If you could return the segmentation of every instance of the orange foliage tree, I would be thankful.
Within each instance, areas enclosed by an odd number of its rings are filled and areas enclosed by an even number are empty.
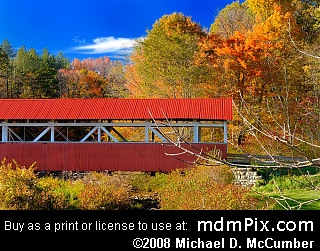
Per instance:
[[[221,17],[219,22],[207,37],[202,39],[200,45],[201,49],[199,53],[198,60],[198,64],[206,64],[213,71],[217,72],[217,78],[212,81],[210,86],[213,92],[218,90],[221,96],[231,95],[235,101],[240,100],[236,103],[241,108],[241,99],[250,104],[254,114],[258,116],[257,121],[262,120],[266,122],[275,121],[279,124],[285,125],[285,130],[275,132],[283,135],[283,131],[291,131],[294,129],[301,132],[298,125],[298,115],[302,114],[297,105],[297,100],[301,99],[306,90],[304,69],[305,59],[297,52],[290,38],[301,40],[301,32],[292,12],[291,6],[286,5],[280,6],[270,1],[264,1],[268,3],[268,10],[263,11],[263,9],[259,8],[248,10],[248,15],[252,13],[255,21],[252,27],[248,26],[248,30],[245,30],[243,25],[231,32],[226,33],[220,32],[219,27],[221,27]],[[237,127],[238,132],[241,138],[243,133],[241,128]],[[288,24],[291,24],[290,37],[288,33]],[[239,8],[235,4],[232,8]],[[224,18],[229,16],[224,13]],[[253,6],[246,2],[247,6]]]
[[[125,90],[123,74],[123,69],[121,72],[122,65],[118,62],[113,62],[107,56],[94,59],[90,58],[82,60],[74,59],[71,63],[69,69],[61,69],[59,72],[59,80],[63,88],[63,96],[68,97],[113,97],[121,95]]]
[[[219,77],[224,81],[214,81],[212,89],[217,87],[213,86],[222,82],[224,86],[220,86],[219,90],[226,94],[231,95],[236,98],[240,92],[242,97],[247,97],[256,102],[262,102],[264,95],[272,95],[272,83],[277,82],[284,81],[279,79],[281,69],[281,63],[288,52],[291,48],[286,33],[288,21],[291,17],[290,13],[282,14],[280,8],[275,6],[273,14],[263,22],[256,23],[252,28],[246,31],[241,27],[242,32],[235,30],[227,36],[220,35],[220,32],[212,33],[206,38],[202,39],[200,44],[201,48],[198,62],[208,64],[212,70],[219,72]]]

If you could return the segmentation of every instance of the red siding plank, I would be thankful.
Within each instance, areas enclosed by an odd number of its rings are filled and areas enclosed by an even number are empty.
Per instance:
[[[177,153],[182,151],[173,146],[154,143],[35,143],[7,142],[5,143],[0,143],[0,160],[6,158],[7,162],[14,160],[21,166],[30,167],[34,162],[38,171],[46,171],[50,172],[55,171],[134,171],[157,172],[167,172],[179,168],[185,168],[188,164],[183,161],[174,159],[165,153]],[[222,157],[226,159],[227,151],[227,144],[201,143],[194,143],[195,147],[211,150],[215,147],[221,149],[223,153]],[[182,155],[181,159],[187,161],[194,161],[196,157],[189,155]]]

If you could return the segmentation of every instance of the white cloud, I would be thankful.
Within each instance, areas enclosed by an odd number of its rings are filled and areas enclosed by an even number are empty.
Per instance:
[[[86,42],[85,39],[78,38],[80,37],[78,36],[77,36],[73,38],[73,42],[80,44],[82,44]]]
[[[86,54],[100,54],[113,52],[126,49],[131,50],[134,44],[136,39],[123,38],[105,37],[100,37],[102,38],[98,38],[94,39],[92,44],[77,46],[72,49]]]

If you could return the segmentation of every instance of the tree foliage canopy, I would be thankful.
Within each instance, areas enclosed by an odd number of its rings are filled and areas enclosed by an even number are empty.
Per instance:
[[[194,57],[199,48],[198,43],[199,39],[206,35],[199,24],[195,23],[190,17],[185,16],[181,13],[174,13],[170,15],[165,15],[154,23],[153,29],[149,31],[146,37],[142,40],[138,41],[131,58],[134,65],[129,68],[134,73],[130,76],[139,76],[139,80],[135,79],[129,86],[135,93],[139,93],[142,96],[175,97],[184,97],[186,98],[199,96],[201,89],[201,82],[205,77],[206,68],[199,66],[194,63]]]

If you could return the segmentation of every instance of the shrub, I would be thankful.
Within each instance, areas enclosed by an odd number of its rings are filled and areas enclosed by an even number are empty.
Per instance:
[[[198,166],[183,171],[179,170],[172,171],[167,178],[167,183],[159,189],[160,203],[161,209],[166,210],[238,210],[261,209],[267,209],[267,204],[263,203],[255,196],[251,192],[249,188],[244,187],[237,185],[233,182],[233,173],[227,166],[214,166],[210,167],[206,166]]]
[[[0,209],[13,210],[36,210],[65,209],[98,210],[139,209],[184,210],[216,210],[267,209],[266,200],[258,198],[250,189],[235,184],[233,172],[226,166],[198,166],[185,169],[177,169],[167,174],[157,172],[154,177],[142,172],[130,173],[119,172],[110,174],[92,172],[78,180],[67,179],[51,176],[46,176],[39,178],[35,172],[34,164],[28,168],[19,166],[16,162],[6,164],[4,159],[0,167]]]
[[[84,184],[84,189],[79,192],[78,197],[78,203],[79,209],[92,210],[105,210],[126,209],[130,209],[131,204],[131,200],[130,196],[131,188],[125,176],[121,175],[109,176],[103,173],[97,173],[93,172],[85,177],[83,180]]]
[[[36,168],[32,165],[28,168],[19,166],[15,161],[11,163],[6,164],[5,159],[1,162],[0,171],[0,209],[9,210],[28,210],[51,209],[67,208],[67,204],[63,195],[55,192],[54,188],[40,181],[40,180],[34,172]]]
[[[62,179],[58,177],[46,176],[39,179],[39,184],[42,189],[46,191],[50,194],[51,198],[55,198],[55,200],[51,200],[43,201],[43,204],[53,203],[52,209],[77,209],[77,195],[83,188],[82,182],[67,180]]]

